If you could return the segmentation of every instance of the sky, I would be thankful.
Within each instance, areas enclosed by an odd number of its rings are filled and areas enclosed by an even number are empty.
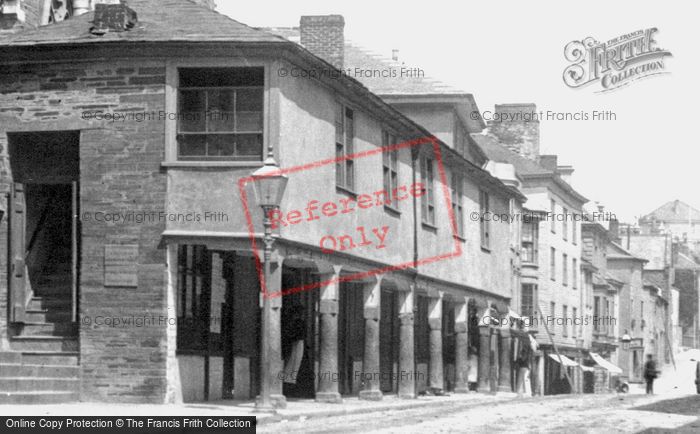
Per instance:
[[[574,165],[573,186],[592,202],[599,202],[625,222],[646,214],[668,201],[679,199],[700,209],[700,184],[696,179],[700,162],[697,140],[700,89],[698,48],[700,37],[694,30],[699,9],[694,2],[670,1],[609,1],[590,0],[585,2],[543,1],[452,1],[434,0],[430,2],[368,1],[339,2],[321,1],[293,1],[240,2],[233,0],[217,0],[218,11],[246,24],[257,27],[298,26],[300,15],[341,14],[345,19],[345,37],[358,45],[387,57],[397,48],[401,62],[423,69],[426,75],[473,94],[480,111],[491,111],[496,103],[535,103],[538,110],[560,113],[589,113],[589,120],[542,120],[540,124],[540,153],[558,154],[560,164]],[[563,71],[569,64],[564,56],[564,48],[569,42],[589,37],[602,41],[652,27],[657,28],[656,45],[673,53],[664,62],[667,73],[640,80],[613,92],[595,93],[599,86],[571,89],[562,80]],[[593,121],[590,116],[594,110],[614,112],[614,119]]]

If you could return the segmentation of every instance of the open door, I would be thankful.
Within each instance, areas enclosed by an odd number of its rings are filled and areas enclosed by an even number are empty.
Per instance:
[[[26,208],[23,183],[14,183],[10,195],[9,232],[10,238],[9,249],[11,261],[10,266],[9,290],[10,296],[11,316],[10,321],[17,323],[24,323],[26,316],[27,287],[26,283],[27,279],[25,261],[26,215]]]

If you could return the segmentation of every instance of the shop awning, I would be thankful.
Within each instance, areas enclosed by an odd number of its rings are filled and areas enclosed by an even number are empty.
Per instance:
[[[622,374],[622,369],[613,364],[602,357],[596,353],[590,352],[589,354],[597,364],[606,369],[610,372],[616,374]]]
[[[559,355],[553,353],[549,353],[549,356],[555,361],[564,365],[562,366],[570,367],[579,366],[579,364],[578,363],[563,355],[559,356]],[[561,360],[560,362],[560,358],[561,356]]]

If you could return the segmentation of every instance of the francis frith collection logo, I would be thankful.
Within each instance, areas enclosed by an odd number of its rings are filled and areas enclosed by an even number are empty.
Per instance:
[[[565,48],[565,59],[571,63],[564,71],[563,77],[565,84],[572,88],[579,88],[587,85],[598,84],[602,88],[596,92],[604,92],[624,87],[637,80],[655,75],[667,73],[664,60],[666,56],[673,56],[669,51],[658,47],[654,38],[658,28],[651,28],[622,35],[606,42],[599,42],[591,37],[568,43]]]

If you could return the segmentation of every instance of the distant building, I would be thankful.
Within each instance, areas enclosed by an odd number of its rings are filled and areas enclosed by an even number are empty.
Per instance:
[[[572,382],[571,391],[579,392],[583,390],[582,372],[579,366],[586,356],[587,346],[584,337],[584,328],[579,320],[585,315],[587,302],[590,296],[581,282],[581,217],[587,199],[570,185],[571,167],[558,165],[556,155],[539,155],[539,121],[514,120],[510,121],[490,121],[486,132],[472,136],[482,148],[491,161],[513,165],[517,175],[522,181],[521,191],[528,197],[523,209],[533,214],[538,214],[541,218],[523,222],[523,252],[521,274],[521,311],[534,314],[538,344],[541,350],[537,368],[540,389],[546,394],[566,393],[569,386],[565,384],[566,373]],[[508,114],[530,113],[536,111],[535,104],[502,104],[495,107],[500,119],[519,119]],[[562,357],[557,356],[554,345]]]

